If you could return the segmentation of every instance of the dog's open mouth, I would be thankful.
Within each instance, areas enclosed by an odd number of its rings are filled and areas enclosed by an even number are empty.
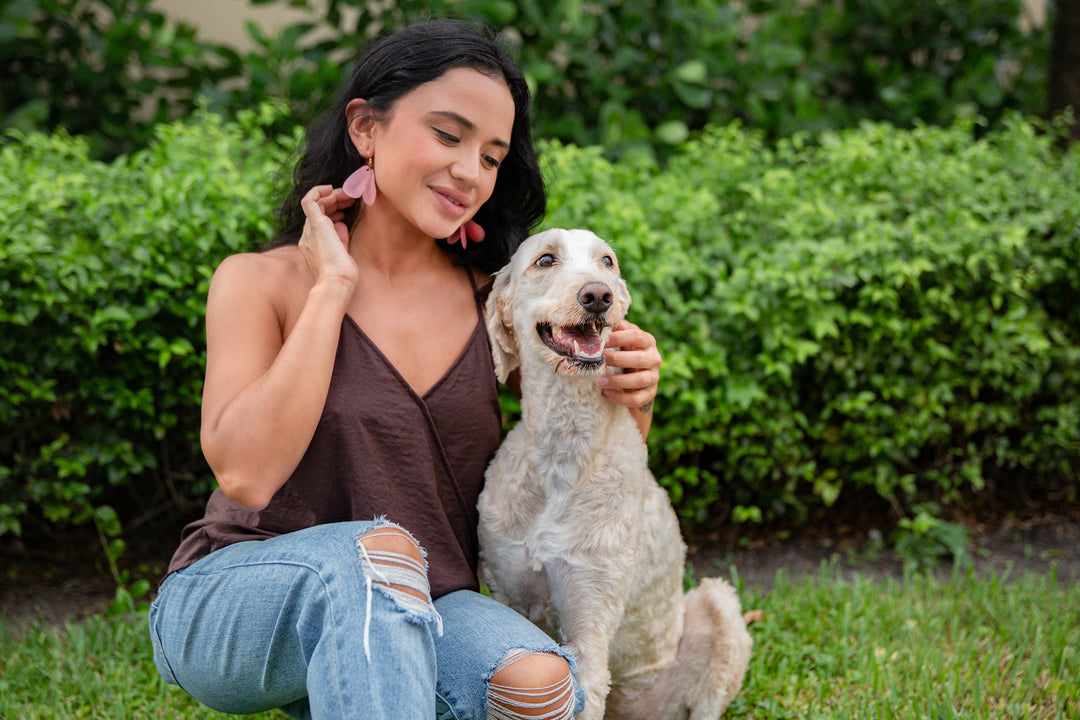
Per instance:
[[[574,326],[560,326],[543,323],[537,325],[537,331],[544,344],[555,353],[565,358],[570,362],[584,368],[601,366],[604,362],[603,351],[611,327],[598,321]]]

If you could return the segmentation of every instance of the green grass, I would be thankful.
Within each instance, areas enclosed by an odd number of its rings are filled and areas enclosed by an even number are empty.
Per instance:
[[[844,582],[825,568],[816,580],[790,583],[781,574],[768,596],[743,596],[744,607],[764,609],[766,620],[753,626],[754,654],[742,693],[729,710],[728,717],[763,718],[1026,718],[1080,718],[1080,584],[1060,584],[1055,575],[1026,575],[1018,580],[965,574],[944,580],[916,575],[904,582],[860,577]]]
[[[831,568],[824,568],[818,577],[791,582],[781,573],[771,591],[743,593],[744,609],[762,609],[766,617],[750,628],[755,640],[754,656],[742,692],[727,713],[731,718],[1080,718],[1080,583],[1061,583],[1054,575],[1014,577],[962,575],[947,579],[916,575],[906,580],[841,579]],[[232,718],[205,709],[156,677],[142,617],[93,617],[61,628],[31,628],[16,636],[0,630],[0,717],[10,720],[45,718]],[[270,720],[285,718],[278,712],[249,717]]]
[[[33,627],[14,636],[5,630],[0,630],[0,720],[43,720],[83,718],[121,720],[152,718],[161,720],[235,718],[240,716],[217,713],[200,705],[174,686],[164,684],[154,668],[145,618],[144,614],[124,616],[93,616],[80,622],[72,622],[63,627]],[[285,720],[286,716],[279,712],[248,716],[262,720]]]

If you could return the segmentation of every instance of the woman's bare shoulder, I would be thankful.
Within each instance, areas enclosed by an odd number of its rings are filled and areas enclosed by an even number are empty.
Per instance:
[[[287,245],[260,252],[239,253],[226,257],[217,268],[215,276],[222,275],[233,281],[265,279],[268,274],[273,275],[276,279],[283,280],[292,277],[301,278],[308,269],[297,245]]]
[[[208,313],[219,307],[235,309],[238,305],[255,306],[249,309],[257,312],[259,306],[273,312],[281,329],[289,327],[302,306],[303,300],[312,285],[311,274],[297,246],[289,245],[258,253],[241,253],[226,257],[217,268],[211,281],[208,303]]]

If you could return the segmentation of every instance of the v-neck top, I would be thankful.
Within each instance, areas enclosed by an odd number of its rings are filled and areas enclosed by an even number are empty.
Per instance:
[[[251,511],[230,502],[218,488],[209,497],[204,517],[183,528],[180,545],[169,564],[169,572],[189,566],[210,552],[240,541],[263,539],[325,523],[384,517],[409,531],[426,551],[433,598],[461,589],[477,589],[477,501],[486,467],[497,448],[501,433],[501,415],[489,340],[481,312],[481,293],[476,293],[478,322],[464,349],[443,376],[420,396],[350,316],[343,318],[333,372],[323,412],[309,446],[295,471],[262,511]]]

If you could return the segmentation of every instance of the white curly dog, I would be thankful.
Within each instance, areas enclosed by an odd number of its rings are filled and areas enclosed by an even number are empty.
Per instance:
[[[603,348],[612,329],[625,315],[631,300],[611,247],[590,231],[554,229],[530,237],[496,276],[486,310],[496,370],[501,381],[520,366],[523,417],[504,441],[488,469],[479,502],[481,573],[493,596],[520,612],[566,644],[574,653],[587,702],[580,719],[716,720],[740,689],[752,645],[734,588],[720,579],[707,579],[684,595],[685,546],[669,498],[647,469],[647,448],[629,411],[602,396],[595,377],[605,371]]]

